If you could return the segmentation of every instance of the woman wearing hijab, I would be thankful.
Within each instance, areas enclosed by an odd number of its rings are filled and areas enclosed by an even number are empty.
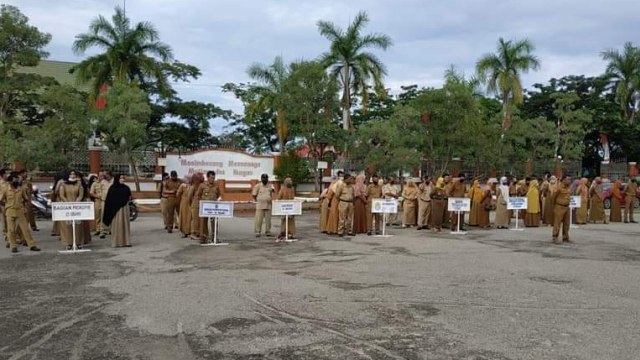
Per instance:
[[[436,182],[436,186],[432,190],[430,196],[432,201],[432,205],[431,224],[432,231],[440,232],[443,224],[444,217],[446,205],[446,198],[444,178],[443,177],[439,177]]]
[[[111,227],[112,242],[114,247],[130,247],[130,218],[128,202],[131,200],[131,190],[125,183],[125,178],[121,175],[115,175],[113,184],[109,189],[105,202],[103,220],[103,225]]]
[[[483,210],[484,212],[483,201],[485,198],[485,192],[482,188],[479,180],[474,180],[473,184],[469,192],[468,196],[471,200],[471,209],[469,217],[469,226],[479,226],[479,217],[483,216],[480,214]]]
[[[588,200],[589,189],[588,184],[588,178],[581,178],[578,186],[575,193],[576,196],[580,196],[581,200],[581,205],[576,211],[576,224],[587,224],[588,208],[589,203]]]
[[[204,183],[204,174],[199,172],[192,176],[191,180],[191,184],[187,192],[187,199],[189,206],[190,217],[190,221],[189,232],[191,240],[200,240],[201,236],[200,226],[199,209],[200,198],[198,196],[198,190],[202,183]]]
[[[88,221],[90,227],[90,231],[93,233],[96,232],[97,228],[97,217],[92,221]],[[87,183],[88,189],[91,189],[92,185],[98,180],[97,176],[93,175],[92,174],[89,178]],[[89,192],[88,197],[88,201],[95,202],[94,198],[91,194],[91,192]]]
[[[596,177],[590,188],[590,201],[589,222],[595,223],[601,221],[605,224],[607,224],[604,208],[604,195],[603,191],[602,180],[600,177]]]
[[[192,175],[188,175],[184,177],[184,182],[179,186],[177,191],[176,196],[179,202],[179,229],[181,233],[183,238],[187,238],[190,233],[191,217],[190,206],[188,196],[188,191],[191,186]]]
[[[329,211],[329,201],[327,197],[329,189],[328,187],[322,191],[320,195],[319,200],[321,204],[320,209],[320,222],[319,226],[320,232],[325,234],[327,233],[326,228],[328,219]]]
[[[495,225],[497,229],[508,229],[510,225],[510,213],[507,207],[508,200],[510,196],[510,188],[508,179],[505,177],[500,178],[500,185],[496,191],[496,206]]]
[[[530,181],[529,188],[526,195],[527,199],[527,207],[525,215],[524,222],[526,227],[539,227],[540,223],[540,195],[537,180],[534,179]]]
[[[554,220],[554,215],[553,211],[554,207],[553,202],[553,194],[558,190],[557,177],[552,175],[549,180],[549,183],[543,194],[545,200],[544,211],[542,215],[543,219],[543,223],[550,226],[553,226]]]
[[[363,233],[361,234],[367,233],[367,203],[365,179],[365,175],[360,175],[356,176],[354,187],[354,206],[353,229],[353,233],[356,234]]]
[[[279,235],[276,241],[283,240],[285,237],[285,233],[288,229],[288,238],[292,239],[295,238],[296,229],[295,224],[295,220],[294,216],[289,215],[288,218],[288,226],[287,223],[287,217],[282,215],[281,220],[281,230]],[[291,178],[286,178],[283,183],[283,185],[278,194],[275,200],[293,200],[295,197],[295,192]]]
[[[622,222],[621,204],[624,204],[624,199],[621,191],[620,190],[621,183],[619,179],[614,181],[612,186],[612,190],[610,214],[610,222]]]
[[[417,225],[417,218],[416,214],[418,193],[418,189],[415,183],[412,179],[406,180],[406,185],[403,190],[401,195],[403,199],[403,227],[409,227]]]
[[[51,202],[59,202],[60,200],[58,195],[60,186],[63,182],[63,180],[68,178],[69,171],[67,170],[62,172],[55,175],[52,189],[53,189],[51,196]],[[51,236],[61,236],[61,222],[53,222]]]
[[[69,173],[67,178],[59,182],[57,192],[58,202],[81,202],[84,198],[85,194],[84,189],[76,171],[72,170]],[[71,251],[73,244],[73,231],[72,222],[68,221],[69,222],[63,222],[59,225],[62,241],[67,245],[67,249]],[[75,224],[76,244],[79,249],[81,249],[84,243],[83,226],[82,222],[76,220]]]
[[[477,214],[477,218],[478,226],[483,229],[487,229],[491,227],[490,222],[490,213],[491,209],[495,209],[493,202],[493,196],[496,190],[495,185],[498,181],[495,179],[490,179],[487,183],[486,189],[483,189],[484,196],[480,204],[480,210]]]

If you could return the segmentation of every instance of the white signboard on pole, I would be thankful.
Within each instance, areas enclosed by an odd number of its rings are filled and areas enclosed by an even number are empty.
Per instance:
[[[510,210],[526,210],[528,206],[528,199],[525,197],[509,197],[507,201],[507,209]]]
[[[470,212],[471,210],[471,199],[467,198],[448,198],[448,211],[459,212]]]
[[[581,207],[581,196],[572,196],[571,195],[570,200],[569,208],[577,208]]]
[[[397,199],[391,199],[373,198],[372,201],[372,213],[382,213],[384,214],[397,213],[398,209],[398,204]]]
[[[69,221],[94,220],[95,216],[94,207],[94,202],[55,202],[51,204],[52,206],[52,221]]]
[[[302,215],[302,201],[296,200],[277,200],[272,202],[272,214],[279,216],[285,216]]]
[[[234,202],[216,201],[211,201],[201,200],[199,204],[199,217],[210,218],[232,218],[234,213]]]

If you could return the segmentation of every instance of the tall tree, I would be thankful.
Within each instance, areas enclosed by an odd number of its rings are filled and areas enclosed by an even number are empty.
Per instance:
[[[379,58],[371,52],[365,51],[369,48],[376,48],[385,50],[392,45],[392,40],[388,35],[375,33],[366,35],[361,33],[363,29],[369,22],[369,18],[366,12],[359,12],[353,21],[345,31],[333,23],[325,21],[318,21],[317,24],[320,34],[328,39],[331,43],[330,50],[321,56],[321,60],[334,76],[339,79],[342,87],[342,125],[345,130],[351,130],[350,111],[352,104],[352,94],[362,93],[366,98],[368,84],[373,80],[374,89],[380,93],[384,90],[382,80],[386,73],[386,68]]]
[[[626,42],[622,52],[615,49],[606,50],[602,52],[602,58],[608,62],[605,75],[608,77],[615,87],[616,98],[619,103],[624,119],[632,125],[640,103],[640,49],[633,46],[632,42]]]
[[[173,59],[172,51],[169,46],[159,41],[159,33],[151,23],[141,22],[132,26],[122,8],[116,7],[111,23],[101,15],[91,22],[88,33],[78,34],[73,44],[73,49],[76,54],[83,54],[89,49],[94,47],[101,48],[104,52],[89,57],[74,67],[72,71],[76,73],[79,81],[86,83],[91,82],[92,98],[96,97],[103,84],[112,85],[117,82],[131,82],[135,80],[142,86],[152,83],[161,95],[170,95],[170,87],[167,80],[166,64]]]
[[[250,119],[257,114],[263,113],[270,108],[273,111],[275,116],[275,124],[280,147],[280,152],[284,152],[288,134],[288,125],[286,119],[286,112],[283,103],[283,84],[289,76],[291,72],[290,66],[286,66],[281,56],[277,56],[271,65],[255,64],[251,65],[247,71],[248,75],[253,79],[259,81],[259,89],[260,95],[257,102],[253,103],[250,107],[245,108],[246,116]]]
[[[484,55],[476,62],[476,71],[480,80],[486,83],[488,92],[498,94],[501,99],[503,107],[503,129],[508,129],[513,106],[522,103],[523,97],[523,89],[520,77],[521,73],[526,73],[530,70],[536,70],[540,67],[540,63],[537,57],[532,53],[535,49],[534,45],[527,39],[518,41],[506,41],[502,38],[499,38],[497,52]]]

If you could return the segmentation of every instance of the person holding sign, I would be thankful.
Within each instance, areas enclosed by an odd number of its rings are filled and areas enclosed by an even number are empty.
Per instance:
[[[81,202],[84,197],[84,189],[77,176],[76,172],[73,170],[69,172],[68,178],[63,180],[63,182],[59,185],[58,194],[58,202]],[[73,246],[73,230],[71,222],[65,222],[60,225],[60,234],[63,242],[67,244],[67,250],[72,250]],[[84,236],[82,236],[83,230],[82,221],[77,221],[75,225],[76,229],[75,229],[77,237],[76,244],[78,249],[82,249],[82,245],[84,245]]]
[[[625,199],[624,222],[637,223],[634,219],[634,204],[636,200],[637,186],[636,179],[632,178],[626,186],[624,191]]]
[[[570,213],[571,209],[569,207],[571,194],[570,190],[571,180],[569,176],[563,175],[561,181],[556,192],[552,193],[552,201],[554,208],[554,223],[552,235],[552,240],[554,244],[561,244],[558,240],[561,224],[562,226],[562,234],[564,242],[570,242],[569,236],[570,222]]]
[[[431,225],[432,231],[440,232],[443,224],[447,201],[446,199],[445,186],[444,178],[441,177],[437,179],[435,187],[432,190],[430,196],[432,201]]]
[[[9,175],[7,179],[7,183],[0,194],[0,204],[4,210],[4,215],[6,220],[8,244],[8,246],[13,254],[18,252],[16,241],[16,232],[20,231],[24,240],[31,251],[40,251],[40,249],[36,246],[32,237],[31,230],[25,216],[25,202],[32,200],[27,197],[25,192],[21,188],[19,178],[15,175]]]
[[[294,216],[282,216],[281,218],[280,233],[276,241],[284,240],[286,238],[295,239],[296,228],[295,225],[295,220]],[[295,196],[295,190],[291,178],[285,178],[283,185],[278,194],[276,200],[294,200]],[[288,236],[284,231],[288,230]]]
[[[214,171],[207,171],[207,181],[199,186],[198,191],[196,197],[201,200],[205,200],[214,201],[220,200],[220,195],[221,193],[216,181],[216,175]],[[208,224],[209,218],[200,218],[200,240],[201,244],[205,244],[207,240],[208,234]]]
[[[260,238],[261,234],[263,220],[265,223],[265,236],[271,236],[271,209],[273,197],[275,190],[272,185],[269,184],[267,174],[262,174],[260,183],[256,184],[252,190],[252,196],[256,204],[254,228],[255,236]]]
[[[367,207],[367,235],[372,235],[374,228],[374,221],[375,223],[375,234],[380,235],[381,226],[383,219],[382,213],[373,213],[372,202],[373,199],[382,198],[382,186],[380,180],[378,176],[374,175],[371,180],[371,183],[367,186],[366,195],[368,200]]]
[[[527,207],[524,220],[525,227],[540,227],[540,195],[538,187],[538,182],[536,179],[532,179],[529,184],[526,196],[527,198]]]
[[[353,236],[353,210],[354,192],[353,185],[354,181],[350,174],[345,174],[344,179],[344,183],[337,190],[336,197],[339,201],[339,217],[338,236],[343,237],[345,232],[348,231],[348,236]]]
[[[128,203],[131,199],[131,190],[125,183],[125,178],[121,175],[116,175],[113,184],[108,190],[104,206],[104,212],[102,221],[104,225],[111,228],[112,243],[114,247],[131,247],[130,238],[130,216]]]

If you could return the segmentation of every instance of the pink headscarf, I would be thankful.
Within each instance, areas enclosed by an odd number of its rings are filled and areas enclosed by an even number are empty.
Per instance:
[[[355,180],[354,189],[354,197],[363,196],[366,194],[366,187],[364,183],[365,181],[365,176],[363,175],[358,175]]]

